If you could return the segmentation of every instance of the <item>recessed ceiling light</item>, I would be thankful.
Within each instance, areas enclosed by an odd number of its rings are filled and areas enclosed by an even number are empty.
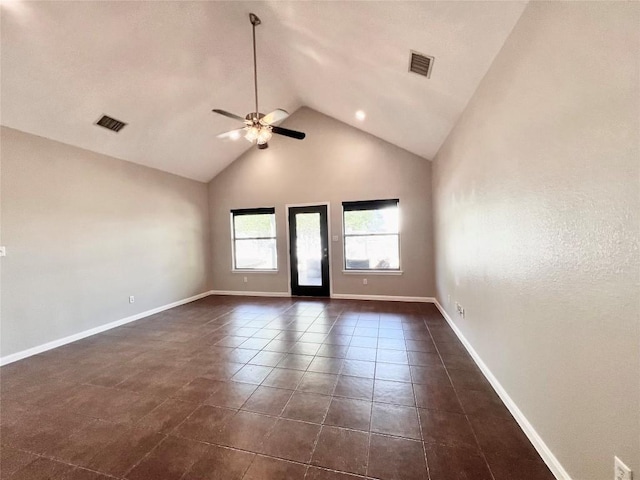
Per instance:
[[[358,110],[355,114],[356,118],[360,121],[362,121],[366,118],[366,114],[364,111],[360,110]]]

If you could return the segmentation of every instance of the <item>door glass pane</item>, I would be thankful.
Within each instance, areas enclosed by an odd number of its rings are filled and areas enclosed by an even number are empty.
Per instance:
[[[322,272],[321,268],[322,252],[320,224],[320,213],[299,213],[295,215],[296,229],[296,234],[298,281],[299,286],[322,286]]]

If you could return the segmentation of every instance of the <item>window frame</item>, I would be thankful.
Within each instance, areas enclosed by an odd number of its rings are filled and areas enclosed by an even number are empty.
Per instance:
[[[230,212],[231,248],[231,254],[232,272],[274,273],[278,273],[277,230],[275,207],[261,207],[259,208],[253,208],[231,209]],[[247,268],[237,267],[236,248],[236,240],[274,240],[275,244],[276,260],[274,268]],[[235,220],[236,216],[246,216],[249,215],[274,215],[274,231],[273,236],[248,237],[244,238],[236,238],[236,225]]]
[[[342,202],[342,220],[343,242],[343,273],[348,274],[376,274],[399,275],[403,274],[402,267],[400,221],[400,203],[399,199],[385,199],[381,200],[349,201]],[[364,237],[387,236],[393,236],[394,234],[397,238],[398,252],[398,267],[385,269],[375,268],[347,268],[347,237]],[[350,211],[379,210],[389,207],[396,207],[398,210],[398,228],[396,233],[382,233],[350,234],[346,234],[345,216],[345,212]]]

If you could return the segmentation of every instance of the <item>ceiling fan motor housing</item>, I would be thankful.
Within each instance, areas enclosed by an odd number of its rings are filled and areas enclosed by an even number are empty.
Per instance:
[[[250,122],[255,123],[259,122],[261,119],[265,117],[265,114],[258,112],[253,112],[246,115],[245,119]]]

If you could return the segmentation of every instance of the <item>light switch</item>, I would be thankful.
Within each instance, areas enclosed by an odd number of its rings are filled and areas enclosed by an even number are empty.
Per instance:
[[[337,242],[339,241],[339,237],[338,235],[334,235],[333,237],[332,235],[332,240],[333,242]]]
[[[6,250],[4,246],[0,246],[0,257],[2,257],[6,256]]]

